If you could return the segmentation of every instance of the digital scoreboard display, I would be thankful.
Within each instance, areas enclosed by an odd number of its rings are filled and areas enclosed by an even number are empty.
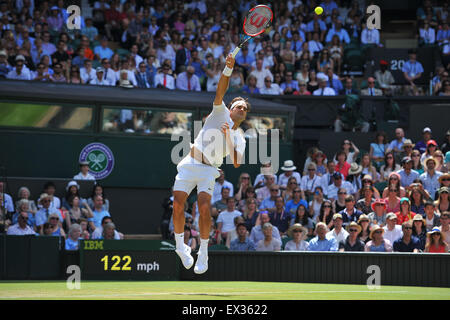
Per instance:
[[[161,241],[131,240],[83,240],[80,245],[80,253],[81,275],[83,280],[177,280],[179,277],[179,262],[176,258],[174,250],[169,247],[157,249],[157,245]]]

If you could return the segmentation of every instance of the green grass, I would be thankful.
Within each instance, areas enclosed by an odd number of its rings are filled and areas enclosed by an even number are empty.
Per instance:
[[[201,300],[319,300],[325,299],[330,300],[377,300],[381,299],[388,300],[450,300],[450,288],[446,288],[383,286],[378,290],[369,290],[365,285],[349,285],[298,283],[252,282],[216,282],[188,281],[134,282],[82,281],[80,290],[68,290],[64,281],[0,281],[0,299],[78,299],[96,300],[105,299],[110,300],[121,299],[184,300],[188,299]]]
[[[0,103],[0,125],[5,126],[35,126],[45,115],[53,107],[46,105],[18,104],[4,103]]]

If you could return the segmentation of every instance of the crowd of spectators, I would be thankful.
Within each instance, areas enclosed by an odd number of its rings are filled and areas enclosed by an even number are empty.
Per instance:
[[[67,25],[68,15],[64,1],[32,0],[2,0],[0,7],[0,78],[112,86],[148,88],[162,88],[195,91],[214,91],[225,62],[226,55],[238,45],[243,14],[255,5],[256,1],[220,1],[204,0],[182,1],[138,0],[90,1],[90,6],[77,21],[81,29],[69,29]],[[308,0],[269,1],[276,18],[271,30],[246,44],[236,57],[236,64],[230,83],[230,91],[255,94],[290,95],[340,95],[359,92],[357,81],[350,77],[344,63],[345,47],[351,43],[358,46],[363,51],[367,48],[381,46],[379,29],[367,29],[365,9],[369,1],[361,0]],[[430,22],[425,26],[440,27],[435,40],[443,45],[443,56],[448,55],[448,41],[447,6],[430,11],[429,1],[425,1],[424,6],[418,10],[418,20]],[[404,93],[395,84],[385,61],[380,61],[380,68],[362,89],[361,94],[374,95]],[[423,69],[419,61],[406,62],[403,72],[408,85],[407,94],[421,94],[414,84],[422,77]],[[443,71],[437,70],[433,82],[435,94],[447,95],[445,72],[447,66],[444,62]],[[427,30],[420,29],[421,40],[431,44]],[[325,9],[320,17],[313,10],[319,4]],[[371,90],[371,79],[376,81],[377,90]]]
[[[384,132],[379,132],[367,151],[362,152],[353,142],[344,139],[341,149],[328,159],[326,153],[315,148],[310,149],[302,171],[298,170],[292,160],[285,160],[279,175],[274,174],[270,163],[262,164],[260,175],[253,177],[245,172],[241,174],[236,184],[227,181],[222,169],[214,187],[211,208],[212,224],[210,236],[210,245],[226,246],[231,250],[251,250],[272,251],[285,250],[306,251],[354,251],[447,252],[450,241],[450,130],[446,132],[444,141],[438,146],[429,127],[422,130],[423,138],[415,143],[405,137],[402,127],[395,130],[395,140],[388,142]],[[191,209],[186,205],[186,229],[190,232],[185,242],[198,243],[198,223],[200,215],[195,201]],[[163,205],[166,209],[161,228],[166,239],[173,237],[173,222],[170,218],[171,212],[171,199]]]
[[[23,186],[18,189],[17,198],[7,194],[6,182],[0,182],[0,228],[9,235],[57,236],[65,240],[65,250],[78,250],[79,240],[96,239],[111,239],[120,240],[125,236],[117,230],[110,213],[110,204],[102,186],[96,182],[94,177],[88,173],[89,168],[87,162],[80,162],[80,172],[74,176],[72,181],[68,182],[65,189],[64,197],[60,198],[56,195],[57,191],[56,184],[50,180],[45,184],[39,197],[35,200],[28,187]],[[77,181],[89,180],[94,182],[91,194],[88,198],[81,198],[80,193],[80,186]]]

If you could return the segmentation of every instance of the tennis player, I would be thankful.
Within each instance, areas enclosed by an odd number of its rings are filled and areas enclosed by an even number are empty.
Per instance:
[[[218,168],[222,165],[224,156],[230,155],[235,168],[240,167],[245,150],[246,142],[242,132],[237,129],[246,118],[247,113],[250,109],[250,105],[243,97],[236,97],[231,102],[229,108],[223,103],[223,98],[228,88],[231,74],[234,66],[235,60],[230,53],[227,57],[224,70],[218,83],[212,112],[208,116],[203,126],[195,140],[190,152],[177,166],[178,173],[175,179],[174,187],[173,218],[176,246],[176,251],[186,269],[191,268],[195,261],[191,255],[191,248],[184,243],[184,227],[185,221],[184,208],[186,200],[193,189],[197,186],[198,198],[198,207],[200,214],[199,222],[200,236],[200,246],[194,272],[200,275],[208,270],[208,245],[211,223],[211,198],[214,190],[215,180],[219,175]]]

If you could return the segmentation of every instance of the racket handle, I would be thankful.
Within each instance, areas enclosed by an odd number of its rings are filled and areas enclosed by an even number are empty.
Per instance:
[[[235,58],[235,57],[240,50],[241,48],[238,46],[237,46],[232,53],[232,57]]]

